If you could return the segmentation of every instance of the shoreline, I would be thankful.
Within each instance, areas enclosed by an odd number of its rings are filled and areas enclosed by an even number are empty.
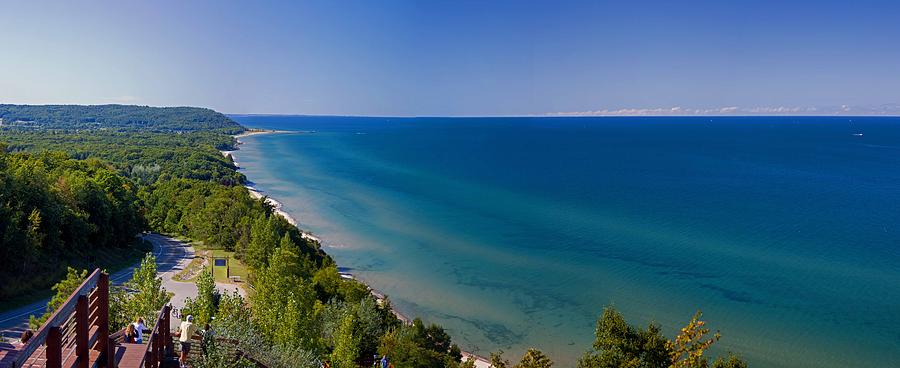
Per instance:
[[[275,214],[281,216],[300,231],[303,238],[316,241],[322,246],[324,243],[321,239],[301,227],[296,219],[283,209],[283,204],[279,201],[267,195],[262,191],[252,185],[246,184],[244,186],[248,191],[251,196],[255,199],[265,198],[266,202],[273,206]],[[226,157],[230,157],[235,166],[240,169],[238,162],[234,160],[233,153],[239,150],[239,146],[245,143],[238,139],[255,135],[272,134],[299,133],[294,131],[285,131],[271,130],[251,129],[247,132],[231,136],[236,139],[236,146],[234,150],[226,151],[219,151]],[[355,280],[366,286],[379,304],[382,304],[386,298],[385,294],[367,284],[351,273],[347,272],[339,271],[340,278]],[[462,350],[463,362],[467,359],[472,358],[475,362],[475,368],[491,368],[490,361],[485,357]],[[393,308],[390,309],[398,320],[407,325],[412,324],[412,319]]]

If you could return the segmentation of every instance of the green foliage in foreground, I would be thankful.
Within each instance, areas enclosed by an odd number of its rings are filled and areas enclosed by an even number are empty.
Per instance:
[[[206,348],[198,357],[192,360],[192,365],[199,368],[228,367],[249,367],[247,359],[235,359],[237,353],[242,353],[270,368],[321,368],[321,361],[315,353],[288,345],[274,345],[269,342],[253,323],[250,309],[245,300],[239,294],[223,294],[220,299],[214,320],[211,324],[212,334],[205,330],[203,335]]]
[[[461,352],[458,346],[452,343],[450,337],[443,328],[434,324],[426,325],[417,317],[411,326],[402,326],[391,331],[383,337],[378,350],[381,355],[387,355],[397,367],[412,367],[416,368],[437,367],[455,368],[459,366],[461,359]]]
[[[495,353],[491,353],[490,359],[491,365],[495,368],[552,368],[553,362],[539,350],[530,347],[524,354],[519,363],[513,365],[507,360],[502,357],[503,351],[501,350]]]
[[[160,310],[170,299],[170,295],[162,286],[162,279],[157,276],[156,257],[149,252],[133,272],[132,278],[124,284],[124,287],[111,287],[110,306],[110,330],[118,330],[124,328],[128,323],[133,322],[138,318],[143,318],[147,327],[152,327]]]
[[[81,270],[80,272],[74,268],[68,267],[66,277],[53,286],[52,288],[56,293],[48,303],[46,312],[39,317],[29,316],[29,328],[36,331],[68,298],[84,281],[88,276],[87,270]]]
[[[215,283],[210,269],[208,267],[201,271],[195,282],[198,290],[198,294],[196,298],[187,298],[181,312],[182,316],[193,315],[195,325],[202,326],[211,322],[217,311],[220,296],[218,292],[215,288]]]
[[[148,253],[134,271],[131,279],[125,283],[123,287],[110,285],[109,315],[110,327],[112,331],[119,330],[140,317],[144,318],[148,325],[152,325],[158,315],[159,311],[169,300],[169,295],[162,286],[162,280],[156,276],[156,259],[152,254]],[[29,316],[29,328],[36,330],[51,316],[86,279],[89,275],[87,270],[79,270],[69,267],[67,271],[67,276],[52,287],[56,293],[48,303],[46,312],[39,317]]]
[[[618,368],[622,367],[659,368],[679,367],[690,368],[705,368],[710,365],[704,353],[719,337],[718,333],[711,339],[704,338],[709,332],[701,320],[699,311],[672,341],[662,335],[660,327],[652,323],[644,330],[628,324],[620,313],[611,307],[606,307],[597,322],[596,337],[591,350],[578,361],[578,368]],[[746,363],[730,353],[728,358],[721,357],[713,363],[713,368],[746,367]]]

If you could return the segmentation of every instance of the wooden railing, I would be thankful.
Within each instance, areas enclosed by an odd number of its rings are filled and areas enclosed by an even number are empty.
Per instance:
[[[141,364],[146,368],[158,368],[166,355],[165,351],[169,346],[171,341],[170,318],[170,306],[166,304],[160,312],[158,316],[155,324],[148,339]]]
[[[33,337],[17,352],[12,367],[18,368],[27,364],[31,366],[59,368],[65,363],[81,368],[87,368],[91,361],[91,349],[101,355],[108,350],[109,344],[108,302],[109,296],[109,276],[97,268],[68,298],[48,319],[37,331]]]
[[[110,335],[108,344],[110,351],[106,357],[115,357],[115,359],[108,358],[105,366],[110,368],[121,367],[146,367],[160,367],[164,359],[172,355],[174,351],[170,326],[171,306],[167,305],[159,312],[152,330],[145,330],[145,338],[141,344],[125,342],[124,328]],[[116,354],[116,349],[119,349],[119,354]]]

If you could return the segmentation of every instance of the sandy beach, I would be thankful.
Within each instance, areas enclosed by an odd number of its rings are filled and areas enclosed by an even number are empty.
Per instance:
[[[245,185],[253,199],[260,199],[265,197],[267,203],[273,206],[275,213],[284,218],[291,224],[301,230],[303,238],[312,240],[321,243],[320,239],[307,231],[299,227],[298,222],[290,214],[283,210],[283,204],[272,198],[267,196],[257,189],[249,185]]]
[[[240,134],[232,136],[237,139],[239,139],[245,137],[256,135],[266,134],[283,133],[292,133],[292,132],[272,130],[267,130],[253,129],[244,132]]]

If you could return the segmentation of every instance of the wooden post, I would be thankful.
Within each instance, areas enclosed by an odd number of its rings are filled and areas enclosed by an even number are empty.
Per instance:
[[[75,353],[78,359],[78,368],[88,368],[89,362],[89,349],[88,345],[89,339],[88,335],[89,331],[88,321],[89,317],[88,297],[85,295],[78,295],[75,314],[76,326]]]
[[[167,309],[164,315],[165,324],[165,328],[164,333],[165,333],[165,337],[164,341],[169,352],[174,355],[174,347],[173,340],[171,334],[171,307],[167,305],[163,308]]]
[[[157,352],[157,358],[158,366],[161,367],[162,363],[165,358],[165,346],[164,335],[160,332],[158,332],[157,335],[158,342],[155,348]]]
[[[145,354],[145,358],[144,360],[145,364],[145,368],[153,368],[152,363],[152,355],[151,351],[148,350]]]
[[[105,273],[99,274],[98,291],[97,295],[99,299],[98,310],[98,327],[97,350],[103,353],[108,351],[107,347],[109,334],[109,275]]]
[[[106,352],[106,368],[117,368],[116,357],[116,343],[112,337],[107,337]]]
[[[61,368],[62,358],[61,333],[59,327],[55,326],[49,328],[47,337],[45,341],[47,347],[45,352],[46,358],[46,363],[48,368]]]
[[[158,367],[161,359],[160,349],[162,344],[161,343],[161,335],[158,331],[153,338],[153,342],[154,368]]]
[[[170,305],[166,305],[165,307],[164,320],[165,324],[164,331],[164,340],[166,355],[169,356],[174,356],[174,342],[171,333],[171,309]]]

